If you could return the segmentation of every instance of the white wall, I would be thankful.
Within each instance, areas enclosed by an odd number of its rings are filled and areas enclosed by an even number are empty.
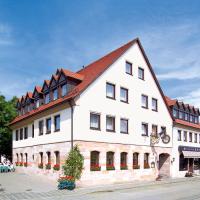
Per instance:
[[[137,44],[134,44],[130,49],[97,79],[94,83],[89,86],[87,90],[82,93],[77,101],[77,105],[75,108],[74,116],[75,120],[74,125],[74,139],[79,140],[94,141],[118,143],[144,145],[150,145],[150,137],[141,136],[141,123],[145,122],[149,124],[149,134],[150,136],[152,124],[158,125],[158,132],[160,132],[161,126],[166,126],[167,132],[170,136],[171,140],[169,144],[164,144],[160,141],[159,146],[172,147],[172,121],[162,97],[152,76],[145,60]],[[90,130],[90,111],[98,112],[101,113],[101,131],[94,130]],[[116,133],[106,132],[106,114],[115,116],[116,123]],[[116,100],[106,98],[106,81],[116,85]],[[129,134],[120,134],[120,117],[129,119]],[[127,104],[120,101],[120,86],[129,89],[129,103]],[[149,96],[149,109],[141,108],[141,93]],[[128,61],[133,63],[133,76],[125,73],[125,62]],[[158,112],[151,111],[151,101],[152,97],[158,99]],[[138,67],[144,68],[145,72],[145,81],[138,79]]]
[[[17,129],[13,130],[13,148],[14,148],[37,145],[42,144],[54,143],[58,142],[69,141],[71,136],[71,112],[70,108],[68,108],[50,115],[48,115],[42,118],[40,118],[34,121],[33,123],[29,124],[26,125],[21,128],[23,128],[28,126],[28,139],[25,139],[16,141],[16,133],[15,135],[16,130]],[[60,113],[60,131],[56,132],[54,132],[54,116],[59,115]],[[46,134],[46,119],[51,117],[51,132],[50,134]],[[38,125],[40,120],[44,120],[44,126],[43,135],[39,136],[39,129]],[[32,125],[34,122],[34,129],[35,127],[34,135],[35,135],[33,139],[32,136]],[[18,130],[19,130],[19,134],[21,126]],[[20,135],[17,137],[19,138],[21,136]]]
[[[173,158],[175,159],[173,163],[172,172],[172,176],[175,177],[184,177],[186,172],[187,171],[179,171],[179,154],[178,147],[181,146],[196,147],[200,147],[200,138],[199,136],[200,132],[196,131],[193,130],[195,129],[184,128],[178,127],[174,127],[173,130],[173,136],[174,134],[173,140],[172,157]],[[183,136],[185,130],[187,133],[187,142],[183,141]],[[189,133],[190,131],[193,135],[193,141],[191,142],[189,142]],[[178,130],[181,130],[181,141],[178,141]],[[194,134],[197,133],[197,143],[194,142]]]

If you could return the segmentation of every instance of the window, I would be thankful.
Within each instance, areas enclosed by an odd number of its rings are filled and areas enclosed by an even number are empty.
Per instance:
[[[179,117],[180,119],[184,119],[184,113],[181,111],[179,111]]]
[[[16,130],[15,135],[15,140],[18,141],[19,137],[19,132],[20,131]]]
[[[195,133],[194,136],[194,142],[197,143],[197,133]]]
[[[199,117],[195,116],[195,123],[198,123],[198,118]]]
[[[144,80],[144,69],[139,67],[138,70],[138,78],[142,80]]]
[[[54,117],[54,121],[55,131],[59,131],[60,129],[60,115],[58,115]]]
[[[60,152],[59,151],[55,151],[55,156],[56,160],[55,158],[55,163],[56,165],[60,165]]]
[[[200,133],[199,135],[199,144],[200,142]]]
[[[42,119],[40,122],[39,120],[39,135],[43,135],[43,124],[44,126],[43,122],[44,123]]]
[[[23,128],[21,128],[20,131],[20,140],[23,140]]]
[[[188,113],[185,113],[185,120],[188,121],[188,115],[189,117]]]
[[[37,109],[40,105],[40,100],[38,98],[36,101],[36,107]]]
[[[39,152],[40,158],[40,164],[43,164],[43,152]]]
[[[152,134],[153,136],[157,136],[158,134],[157,129],[157,125],[152,125]]]
[[[161,132],[164,134],[166,134],[166,127],[162,126],[161,128]]]
[[[106,169],[109,170],[115,170],[114,161],[114,152],[107,152],[106,155]]]
[[[92,151],[90,155],[90,170],[93,171],[100,171],[101,169],[99,163],[99,154],[101,154],[97,151]]]
[[[90,113],[90,129],[99,130],[100,130],[100,114],[96,113]]]
[[[181,130],[178,130],[178,141],[181,141]]]
[[[106,130],[110,132],[115,132],[115,117],[111,116],[106,116]]]
[[[125,119],[121,118],[120,121],[120,133],[128,134],[128,119]]]
[[[190,122],[193,122],[193,117],[194,116],[190,115]]]
[[[24,139],[27,139],[28,137],[28,127],[25,127],[24,130]]]
[[[158,103],[157,99],[153,98],[152,99],[152,110],[154,111],[158,111],[158,104],[157,101]]]
[[[29,154],[25,153],[25,162],[27,165],[28,161],[28,155]]]
[[[142,123],[142,136],[148,136],[148,124],[146,123]]]
[[[23,162],[23,155],[24,154],[20,153],[21,159],[22,164]]]
[[[48,104],[50,101],[50,96],[48,92],[46,95],[45,93],[45,104]]]
[[[146,169],[150,168],[149,163],[149,153],[145,153],[144,156],[144,169]]]
[[[182,152],[179,157],[179,171],[184,171],[188,170],[188,158],[184,158],[184,156]]]
[[[67,93],[67,84],[65,84],[61,86],[62,97],[63,95],[64,97]]]
[[[132,63],[128,62],[126,62],[126,73],[132,75]]]
[[[176,117],[178,116],[178,111],[175,109],[173,109],[173,116]]]
[[[46,119],[46,134],[52,133],[51,132],[51,118],[47,118],[49,119]]]
[[[20,154],[16,153],[16,161],[18,164],[19,160],[19,155]]]
[[[189,142],[192,142],[192,133],[190,131],[189,136]]]
[[[47,164],[51,164],[51,152],[47,152]]]
[[[56,90],[53,90],[53,100],[59,99],[58,98],[58,89],[54,89]]]
[[[108,98],[115,99],[115,85],[110,83],[106,83],[106,97]]]
[[[148,109],[148,96],[144,95],[142,95],[141,98],[142,104],[142,108],[144,108]]]
[[[133,169],[139,169],[140,168],[139,163],[139,153],[135,152],[134,154],[133,152]]]
[[[34,138],[34,124],[32,124],[32,138]]]
[[[121,86],[120,91],[120,101],[123,102],[128,103],[128,89],[122,88]]]
[[[183,138],[184,141],[187,142],[187,131],[184,131]]]
[[[120,155],[120,168],[121,170],[125,170],[128,169],[127,164],[127,153],[126,152],[122,152]]]

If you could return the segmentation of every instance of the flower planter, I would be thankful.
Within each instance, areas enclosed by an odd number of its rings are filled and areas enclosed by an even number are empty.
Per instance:
[[[19,162],[19,166],[23,167],[21,166],[23,166],[23,162]]]
[[[101,166],[97,165],[92,165],[90,168],[91,171],[100,171],[101,170]]]
[[[65,189],[70,190],[74,190],[76,186],[75,183],[74,179],[72,178],[74,177],[67,176],[65,177],[60,177],[58,181],[58,189],[61,190]]]
[[[43,163],[39,163],[38,166],[39,169],[43,169]]]
[[[128,169],[127,165],[121,165],[120,168],[122,170],[127,170]]]
[[[59,164],[55,164],[53,167],[53,168],[55,171],[59,171],[60,169],[60,165]]]
[[[28,167],[28,163],[25,162],[24,165],[24,167]]]
[[[107,165],[106,168],[108,171],[113,170],[115,170],[115,167],[112,165]]]
[[[15,165],[18,166],[19,166],[19,162],[15,162]]]
[[[140,166],[138,165],[133,165],[133,169],[140,169]]]
[[[50,170],[51,168],[51,164],[49,163],[48,162],[45,166],[46,170]]]

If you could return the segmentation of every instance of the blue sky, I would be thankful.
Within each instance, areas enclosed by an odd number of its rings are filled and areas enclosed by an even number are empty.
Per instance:
[[[184,99],[185,102],[200,106],[200,54],[200,15],[199,11],[200,5],[200,1],[176,0],[168,0],[164,1],[158,0],[103,0],[99,1],[95,0],[35,0],[30,1],[24,0],[17,1],[13,0],[0,0],[0,92],[9,99],[14,95],[20,96],[26,93],[26,91],[32,91],[35,85],[41,85],[44,79],[48,79],[55,70],[59,67],[64,67],[69,69],[75,71],[94,60],[134,38],[139,37],[145,50],[156,73],[165,94],[174,98]]]

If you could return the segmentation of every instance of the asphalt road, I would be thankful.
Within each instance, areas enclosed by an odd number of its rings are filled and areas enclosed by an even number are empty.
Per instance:
[[[200,199],[200,177],[169,180],[158,182],[131,183],[121,184],[106,186],[86,188],[82,188],[71,191],[60,191],[56,190],[56,183],[48,180],[44,180],[37,176],[30,176],[23,174],[11,173],[6,174],[0,174],[0,200],[22,200],[27,199],[36,200],[76,200],[141,200],[195,200]]]

